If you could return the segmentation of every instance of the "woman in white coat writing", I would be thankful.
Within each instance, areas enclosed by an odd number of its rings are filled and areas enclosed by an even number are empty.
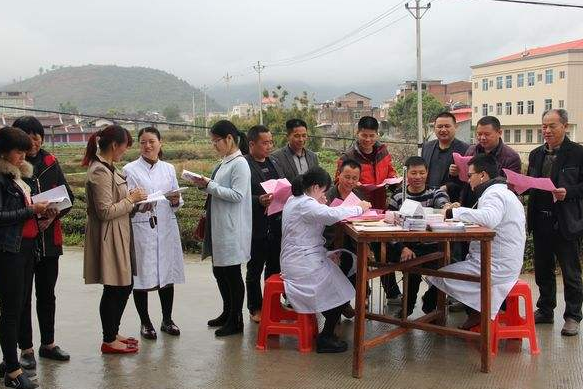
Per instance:
[[[281,274],[284,281],[286,296],[297,313],[314,313],[321,312],[325,318],[324,328],[317,338],[317,352],[342,352],[347,350],[346,342],[339,340],[334,334],[334,329],[346,304],[355,296],[355,290],[338,265],[339,255],[332,255],[326,250],[323,232],[326,226],[332,225],[348,217],[359,215],[370,208],[370,203],[362,201],[357,207],[327,207],[325,194],[331,184],[331,179],[327,172],[319,167],[314,167],[294,179],[292,185],[292,196],[288,200],[284,208],[282,218],[282,227]]]
[[[504,178],[498,176],[498,171],[496,159],[489,155],[478,155],[469,161],[468,177],[470,186],[478,199],[477,209],[463,207],[447,206],[444,211],[447,218],[452,218],[465,222],[478,224],[497,232],[492,242],[491,257],[491,312],[485,312],[493,319],[510,291],[518,279],[522,266],[526,238],[524,207],[513,192],[508,189]],[[480,283],[433,277],[428,277],[429,282],[468,307],[468,319],[460,328],[469,329],[479,324],[481,307],[480,292]],[[465,261],[448,265],[439,270],[480,276],[481,261],[480,251],[480,242],[472,241]]]
[[[216,336],[226,336],[243,332],[242,310],[245,290],[241,272],[241,264],[247,263],[250,258],[252,223],[251,175],[249,166],[243,155],[248,153],[247,136],[227,120],[221,120],[211,127],[211,143],[222,160],[214,170],[210,179],[205,177],[194,180],[195,184],[207,193],[205,236],[204,237],[202,259],[212,255],[213,271],[223,302],[223,311],[218,317],[207,322],[210,327],[221,327],[214,332]]]
[[[137,213],[131,218],[136,254],[136,271],[133,294],[135,305],[141,321],[140,335],[147,339],[157,339],[157,334],[148,314],[148,291],[158,290],[162,311],[161,331],[177,337],[181,332],[172,319],[172,313],[174,294],[174,284],[184,283],[184,270],[183,255],[178,225],[175,213],[183,204],[180,192],[169,193],[166,199],[140,206],[143,212]],[[123,170],[127,177],[129,189],[142,188],[149,194],[158,193],[164,194],[179,189],[174,166],[159,159],[162,145],[160,132],[155,127],[145,127],[138,132],[138,140],[141,154],[138,159],[126,165]]]

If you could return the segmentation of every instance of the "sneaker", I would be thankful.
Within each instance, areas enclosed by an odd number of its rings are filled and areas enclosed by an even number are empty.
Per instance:
[[[30,353],[21,353],[20,359],[19,362],[22,368],[26,370],[35,370],[37,365],[36,360],[34,354],[34,352]]]
[[[317,336],[317,350],[316,348],[317,353],[339,353],[347,351],[348,346],[346,342],[338,339],[336,336],[325,336],[321,334]]]
[[[534,319],[536,324],[550,324],[554,323],[554,318],[552,314],[547,314],[543,312],[539,309],[537,309],[534,313]]]
[[[561,331],[561,335],[566,336],[573,336],[578,335],[579,329],[579,322],[571,318],[567,318]]]
[[[30,389],[38,388],[38,384],[32,382],[27,376],[24,372],[15,378],[11,378],[5,373],[4,380],[4,384],[6,388]]]

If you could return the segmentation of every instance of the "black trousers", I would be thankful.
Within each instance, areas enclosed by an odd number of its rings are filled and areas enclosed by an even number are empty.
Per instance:
[[[264,239],[253,239],[251,243],[251,258],[247,265],[247,269],[245,281],[247,292],[247,307],[250,312],[253,313],[261,309],[262,303],[261,275],[265,266],[264,279],[266,279],[271,275],[280,273],[280,266],[281,236],[269,236]]]
[[[568,240],[564,239],[550,218],[538,217],[535,223],[535,227],[533,232],[535,280],[539,288],[540,294],[537,305],[540,311],[551,316],[556,305],[556,280],[555,273],[556,261],[558,261],[561,268],[564,287],[564,296],[566,305],[563,317],[581,321],[582,317],[583,287],[581,266],[579,259],[579,240]]]
[[[216,280],[223,302],[223,314],[228,314],[227,324],[242,324],[242,311],[244,298],[245,288],[242,277],[241,270],[241,265],[232,265],[223,267],[213,266],[213,274]]]
[[[172,315],[174,292],[174,285],[169,285],[165,287],[158,289],[158,293],[160,300],[164,322],[170,322],[172,319]],[[141,324],[152,326],[148,311],[148,290],[133,290],[133,296],[136,309],[140,317]]]
[[[17,343],[20,324],[24,303],[26,298],[27,282],[32,282],[32,276],[34,264],[34,253],[35,244],[33,240],[23,239],[21,245],[20,253],[14,254],[15,253],[0,252],[0,345],[3,354],[3,358],[6,363],[6,372],[11,373],[20,368],[17,353]]]
[[[323,336],[329,337],[334,335],[334,329],[336,325],[340,319],[342,312],[347,303],[346,303],[339,306],[323,312],[322,313],[325,318],[325,321],[323,329],[320,334]]]
[[[58,276],[58,256],[53,257],[42,257],[40,261],[35,264],[34,269],[34,283],[36,298],[36,308],[41,338],[41,345],[51,345],[54,341],[54,330],[56,305],[55,288]],[[20,349],[25,350],[33,347],[33,337],[31,311],[32,289],[33,283],[31,277],[31,281],[27,283],[26,298],[24,305],[20,328],[18,344]]]
[[[398,297],[401,293],[396,279],[395,272],[387,275],[381,276],[381,284],[385,292],[387,298],[394,298]],[[375,259],[380,260],[381,250],[381,243],[373,243],[370,245],[375,257]],[[398,257],[390,244],[387,244],[387,260],[392,261],[393,259]]]
[[[123,286],[118,286],[104,285],[103,292],[99,308],[102,325],[103,337],[103,343],[110,343],[115,341],[119,331],[120,322],[128,300],[132,290],[133,285]]]

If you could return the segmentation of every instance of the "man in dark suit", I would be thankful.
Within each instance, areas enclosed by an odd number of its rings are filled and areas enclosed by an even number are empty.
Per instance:
[[[317,155],[313,152],[305,148],[308,137],[306,122],[300,119],[291,119],[286,122],[286,127],[288,144],[273,153],[272,156],[279,164],[283,171],[284,177],[291,182],[297,175],[305,173],[309,169],[319,165]]]
[[[439,189],[446,190],[452,202],[459,200],[459,189],[461,186],[461,182],[458,177],[454,177],[449,174],[449,168],[453,161],[453,153],[458,153],[463,156],[466,152],[469,146],[468,144],[455,138],[457,125],[455,116],[449,112],[443,112],[437,115],[434,124],[434,132],[437,139],[424,143],[422,150],[422,157],[428,166],[428,171],[427,186],[431,189]]]
[[[565,321],[561,334],[565,336],[577,335],[582,317],[583,288],[581,267],[579,257],[580,238],[583,232],[583,147],[565,137],[568,126],[568,113],[562,109],[551,109],[544,114],[542,120],[542,133],[545,143],[532,151],[529,156],[528,175],[534,177],[549,177],[557,188],[553,193],[533,189],[529,192],[527,228],[533,233],[535,277],[540,293],[535,314],[535,323],[554,323],[553,311],[556,306],[556,286],[555,267],[558,260],[562,273],[566,308],[563,316]]]
[[[270,131],[266,126],[258,125],[251,128],[248,132],[249,147],[250,151],[246,157],[251,173],[252,211],[252,227],[251,258],[247,265],[246,281],[247,295],[247,304],[252,321],[260,322],[262,303],[261,276],[265,265],[264,279],[280,272],[280,266],[279,259],[281,247],[281,212],[270,216],[267,215],[267,210],[273,198],[273,194],[266,194],[261,185],[262,182],[272,179],[279,179],[284,177],[283,172],[279,165],[270,155],[273,148],[273,139]]]

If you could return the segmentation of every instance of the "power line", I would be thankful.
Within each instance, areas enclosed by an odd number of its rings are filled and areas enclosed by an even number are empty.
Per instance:
[[[521,0],[491,0],[493,1],[509,3],[527,4],[529,5],[552,6],[558,7],[575,8],[583,9],[583,5],[579,5],[562,3],[542,2],[543,1]]]

